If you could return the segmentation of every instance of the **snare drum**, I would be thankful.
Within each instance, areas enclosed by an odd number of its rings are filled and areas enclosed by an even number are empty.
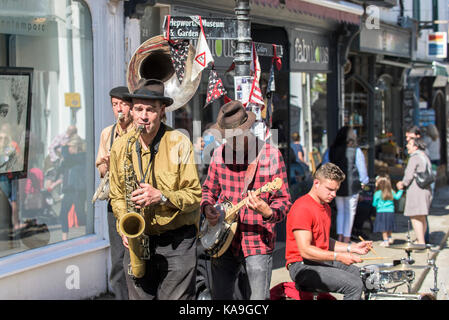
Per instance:
[[[410,282],[414,280],[415,276],[415,272],[412,270],[387,270],[392,267],[393,267],[393,263],[387,263],[383,264],[378,264],[366,265],[361,268],[361,276],[367,290],[372,291],[384,291],[388,290],[390,285],[401,283]]]

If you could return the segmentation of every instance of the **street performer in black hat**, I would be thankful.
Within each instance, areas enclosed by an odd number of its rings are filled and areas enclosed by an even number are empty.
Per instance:
[[[127,274],[129,299],[153,299],[166,300],[195,298],[196,266],[196,243],[199,218],[199,208],[201,197],[201,187],[193,157],[193,146],[186,136],[164,124],[165,108],[174,102],[171,98],[164,96],[164,84],[159,80],[151,79],[147,80],[143,79],[135,91],[127,96],[133,100],[131,112],[135,129],[116,140],[111,150],[110,165],[110,195],[113,212],[120,225],[121,219],[127,215],[131,205],[144,216],[144,236],[148,237],[148,245],[149,259],[144,258],[145,274],[138,278],[133,272],[134,265]],[[119,228],[124,244],[129,250],[125,251],[124,266],[127,270],[130,263],[130,240]],[[134,184],[134,175],[138,185],[128,194],[129,187]],[[140,135],[135,134],[138,127],[143,128]],[[136,139],[128,151],[129,142]]]
[[[251,132],[252,125],[255,121],[255,113],[246,110],[239,101],[231,101],[220,108],[216,124],[209,130],[216,130],[216,134],[226,139],[226,143],[217,148],[212,157],[207,176],[202,188],[201,211],[211,225],[216,225],[220,215],[214,205],[228,199],[234,205],[248,196],[246,204],[239,212],[237,231],[228,250],[220,256],[212,259],[212,299],[234,299],[234,288],[239,269],[243,265],[247,273],[249,291],[244,298],[262,300],[269,299],[269,291],[272,269],[272,255],[275,244],[275,225],[284,219],[291,205],[285,166],[282,156],[279,150],[270,144],[260,140]],[[279,190],[258,195],[251,191],[260,188],[277,177],[281,178],[283,182],[282,186]]]
[[[103,129],[101,133],[99,146],[96,161],[96,166],[100,174],[100,178],[104,178],[109,169],[110,150],[114,141],[119,137],[127,133],[132,127],[132,119],[130,114],[131,104],[131,99],[123,96],[130,93],[126,86],[119,86],[111,89],[109,93],[111,100],[112,109],[116,123]],[[111,270],[109,276],[112,289],[117,300],[128,300],[128,294],[123,266],[124,247],[121,240],[116,231],[116,220],[113,214],[109,200],[108,202],[108,214],[107,214],[109,238],[111,251]]]

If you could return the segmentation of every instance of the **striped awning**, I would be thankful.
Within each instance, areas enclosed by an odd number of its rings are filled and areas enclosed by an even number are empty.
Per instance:
[[[361,6],[344,1],[314,0],[284,0],[282,5],[280,0],[250,0],[253,4],[275,8],[285,8],[292,12],[310,15],[322,19],[331,19],[336,21],[358,25],[361,25],[361,16],[363,15],[364,11]]]

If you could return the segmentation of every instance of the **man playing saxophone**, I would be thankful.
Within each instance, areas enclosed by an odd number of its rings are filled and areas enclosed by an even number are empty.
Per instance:
[[[123,97],[130,92],[126,86],[118,86],[110,90],[109,94],[111,98],[112,109],[117,123],[102,129],[96,162],[96,166],[100,174],[103,179],[109,170],[109,166],[110,150],[114,141],[133,128],[130,112],[131,104],[131,99]],[[123,264],[124,248],[120,237],[116,231],[116,220],[113,214],[110,202],[108,200],[108,216],[107,214],[109,238],[111,253],[111,270],[109,276],[112,289],[117,300],[128,300],[128,294]]]
[[[140,219],[125,219],[130,216],[140,216],[144,219],[138,223],[138,228],[143,228],[143,251],[149,253],[149,259],[144,261],[144,273],[140,274],[131,269],[139,267],[131,263],[130,271],[127,275],[129,299],[156,299],[163,300],[195,298],[196,269],[196,244],[199,219],[199,206],[201,199],[201,188],[194,160],[192,143],[185,135],[169,127],[162,122],[165,117],[165,108],[173,103],[172,99],[164,96],[164,83],[158,80],[143,80],[134,92],[128,95],[132,100],[131,114],[133,118],[134,127],[143,129],[140,134],[133,130],[118,139],[111,148],[110,163],[110,195],[113,212],[119,223],[118,231],[122,237],[124,246],[130,249],[125,251],[124,266],[127,270],[130,263],[130,257],[143,255],[139,252],[131,252],[135,242],[130,236],[125,236],[124,225],[131,225]]]

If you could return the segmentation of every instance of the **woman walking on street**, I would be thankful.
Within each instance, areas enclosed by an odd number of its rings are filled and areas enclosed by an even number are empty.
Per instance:
[[[410,156],[404,175],[403,179],[397,183],[397,188],[402,189],[406,188],[406,198],[404,211],[404,215],[410,217],[415,234],[417,238],[417,244],[425,244],[425,234],[427,227],[426,217],[429,213],[430,206],[432,199],[431,189],[430,185],[425,188],[420,188],[417,183],[415,177],[415,172],[422,172],[426,170],[427,166],[431,166],[430,160],[425,152],[426,146],[422,139],[410,139],[407,144],[407,150]]]

